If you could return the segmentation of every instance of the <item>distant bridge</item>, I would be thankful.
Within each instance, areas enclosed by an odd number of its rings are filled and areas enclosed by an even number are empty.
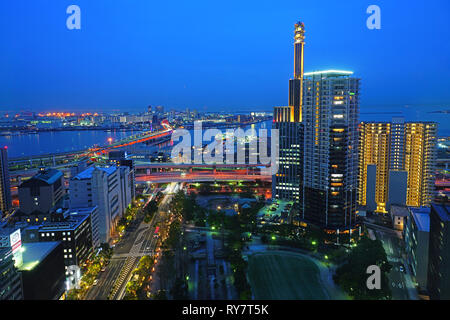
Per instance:
[[[162,131],[152,132],[147,132],[142,134],[138,134],[130,136],[111,144],[104,146],[75,151],[47,154],[9,158],[9,164],[10,170],[12,173],[17,166],[29,169],[41,166],[41,165],[55,167],[67,166],[74,162],[91,157],[105,154],[112,150],[129,146],[136,144],[154,140],[156,142],[170,137],[172,130],[167,129]]]
[[[252,174],[239,173],[235,172],[226,174],[224,173],[176,173],[171,172],[167,173],[162,173],[146,175],[142,175],[136,176],[136,183],[139,184],[160,183],[181,182],[193,183],[198,182],[230,181],[265,181],[270,182],[272,179],[272,175]]]

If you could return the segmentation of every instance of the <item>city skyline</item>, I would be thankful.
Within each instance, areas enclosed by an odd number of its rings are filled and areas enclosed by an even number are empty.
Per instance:
[[[131,300],[152,301],[152,309],[162,300],[178,301],[167,310],[184,316],[247,315],[277,315],[274,301],[292,301],[296,311],[300,301],[450,300],[450,132],[449,81],[445,72],[450,63],[447,52],[450,29],[443,28],[446,6],[438,0],[425,4],[383,0],[371,5],[358,0],[313,2],[255,3],[180,2],[168,4],[138,0],[134,3],[78,0],[53,3],[44,0],[40,3],[0,5],[0,12],[9,12],[0,18],[0,33],[8,45],[0,53],[0,181],[0,300]],[[227,305],[216,306],[216,301],[226,301]]]
[[[174,109],[196,108],[200,111],[218,111],[225,106],[230,110],[272,110],[273,106],[287,104],[285,79],[291,76],[293,68],[291,44],[292,34],[284,32],[297,20],[299,13],[308,27],[305,71],[336,69],[352,70],[356,75],[365,79],[361,103],[361,112],[382,108],[423,107],[435,111],[446,107],[450,100],[446,90],[449,80],[434,75],[449,66],[447,55],[449,44],[440,40],[448,37],[448,30],[442,26],[446,17],[441,7],[449,4],[442,1],[435,1],[426,5],[406,2],[395,3],[381,2],[382,26],[380,30],[369,30],[366,26],[366,4],[351,1],[342,5],[328,0],[320,9],[308,3],[286,3],[275,8],[263,2],[255,10],[252,4],[229,4],[226,8],[219,5],[193,3],[188,6],[181,4],[169,9],[165,5],[140,2],[130,9],[118,4],[93,3],[77,1],[81,9],[82,25],[81,30],[68,30],[65,26],[67,1],[53,6],[34,3],[25,5],[7,3],[0,11],[9,13],[0,19],[4,26],[0,32],[8,45],[0,53],[3,75],[0,79],[0,111],[23,109],[35,111],[61,109],[135,111],[149,104],[160,104]],[[409,21],[427,21],[411,33]],[[418,50],[410,48],[418,41],[423,45]],[[330,27],[330,21],[335,21],[336,27]]]

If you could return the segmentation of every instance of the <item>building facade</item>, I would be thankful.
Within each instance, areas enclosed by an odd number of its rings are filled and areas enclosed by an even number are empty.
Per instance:
[[[4,214],[10,211],[12,203],[10,183],[10,179],[8,166],[7,147],[2,147],[4,148],[0,148],[0,208],[1,214],[0,212],[0,217]]]
[[[405,249],[407,258],[407,262],[409,265],[416,282],[420,290],[426,290],[427,286],[429,238],[430,234],[430,208],[428,207],[415,208],[409,207],[408,209],[409,213],[405,229],[404,228]]]
[[[302,144],[303,127],[301,123],[293,121],[294,111],[294,107],[276,107],[274,111],[274,119],[273,128],[278,130],[279,145],[278,146],[278,155],[275,159],[278,170],[273,176],[272,183],[272,195],[274,199],[281,200],[292,201],[299,204],[302,200],[302,175],[303,163]]]
[[[0,248],[0,300],[22,300],[23,298],[22,284],[21,275],[16,268],[14,262],[11,248]]]
[[[436,300],[450,300],[450,206],[443,204],[432,204],[430,212],[430,226],[428,266],[428,274],[427,281],[428,291],[431,299]]]
[[[328,230],[349,229],[355,225],[356,214],[358,164],[358,139],[359,87],[360,79],[350,76],[354,73],[347,71],[329,70],[308,73],[304,73],[302,120],[304,128],[304,138],[303,151],[304,155],[303,170],[303,219]]]
[[[360,144],[358,203],[362,206],[366,206],[368,210],[380,213],[387,213],[391,204],[418,207],[429,205],[433,197],[434,169],[437,124],[430,122],[410,122],[406,123],[400,118],[395,118],[390,122],[360,122]]]
[[[275,107],[273,124],[272,128],[278,130],[278,155],[273,155],[278,169],[272,179],[272,198],[280,200],[292,201],[298,205],[302,202],[303,158],[302,150],[303,146],[302,102],[303,71],[305,28],[303,22],[297,22],[294,27],[294,78],[289,80],[289,106],[283,107]]]
[[[64,263],[65,269],[74,265],[81,266],[93,251],[92,235],[90,215],[86,214],[76,214],[74,215],[65,213],[65,216],[59,221],[44,222],[37,230],[37,241],[42,242],[51,242],[58,241],[62,242]]]
[[[65,277],[63,255],[63,246],[62,242],[36,242],[34,243],[28,243],[24,244],[23,263],[19,268],[22,276],[23,292],[24,300],[57,300],[62,296],[65,290]]]
[[[28,180],[22,182],[18,189],[20,208],[20,212],[25,215],[36,215],[49,213],[65,194],[65,190],[63,181],[64,177],[61,171],[53,169],[41,169],[40,172]],[[32,223],[36,221],[28,221]]]
[[[100,243],[108,243],[115,231],[118,221],[131,201],[131,187],[128,182],[129,174],[129,167],[122,167],[111,166],[109,167],[91,167],[71,178],[69,186],[70,200],[70,208],[78,208],[98,206],[99,228]]]

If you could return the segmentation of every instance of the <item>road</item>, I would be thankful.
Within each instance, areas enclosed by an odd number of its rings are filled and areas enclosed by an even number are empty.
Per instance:
[[[388,276],[393,300],[414,300],[418,299],[418,293],[412,282],[410,274],[406,264],[404,264],[402,245],[401,233],[384,227],[379,227],[375,225],[369,224],[367,226],[373,233],[377,239],[381,240],[389,261],[392,266],[392,268]],[[399,266],[403,266],[406,270],[402,272]]]
[[[253,181],[260,180],[271,181],[272,177],[271,175],[250,174],[228,173],[193,173],[171,172],[166,173],[158,173],[147,175],[136,175],[136,183],[157,183],[180,182],[187,182],[191,183],[203,181],[203,182],[224,181],[235,181],[239,180],[246,181]]]
[[[165,195],[161,201],[157,212],[149,223],[145,223],[142,217],[136,219],[129,227],[127,233],[114,249],[114,253],[110,262],[98,278],[98,284],[90,288],[85,297],[86,300],[106,300],[108,299],[119,300],[124,297],[126,290],[126,286],[132,275],[133,270],[136,268],[141,257],[145,255],[153,255],[156,249],[157,240],[154,236],[155,227],[165,218],[165,209],[172,195],[177,191],[179,186],[174,183],[167,186],[166,190],[164,191]],[[155,195],[153,194],[149,201]]]

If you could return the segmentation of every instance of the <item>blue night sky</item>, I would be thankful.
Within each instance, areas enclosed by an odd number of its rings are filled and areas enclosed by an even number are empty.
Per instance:
[[[362,110],[411,106],[425,107],[430,110],[450,109],[450,25],[450,0],[412,1],[408,0],[282,1],[213,1],[93,0],[9,0],[0,2],[0,111],[17,110],[44,110],[99,111],[103,110],[142,111],[148,105],[163,105],[167,108],[182,109],[187,107],[201,111],[231,111],[272,110],[273,106],[286,105],[288,97],[288,81],[293,72],[293,25],[298,20],[304,21],[306,29],[305,71],[331,68],[353,70],[362,80]],[[66,28],[66,9],[71,3],[81,7],[82,29],[71,31]],[[366,7],[375,3],[381,7],[381,30],[366,29]]]

